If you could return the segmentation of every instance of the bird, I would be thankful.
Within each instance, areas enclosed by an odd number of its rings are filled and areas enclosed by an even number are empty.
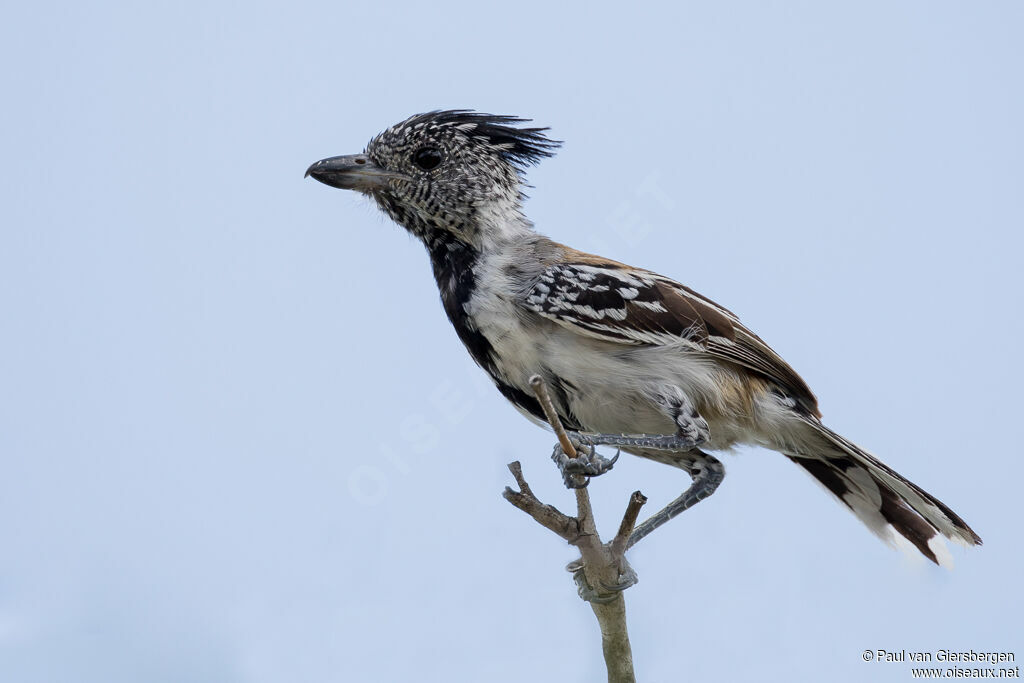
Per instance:
[[[530,420],[546,427],[544,412],[531,388],[530,379],[538,375],[549,388],[553,405],[579,454],[572,459],[556,444],[552,456],[569,488],[580,487],[612,468],[616,462],[597,453],[597,446],[609,446],[686,471],[692,482],[681,495],[636,528],[629,540],[631,546],[676,515],[711,495],[724,479],[725,465],[708,451],[726,452],[738,445],[754,445],[777,451],[807,472],[884,542],[919,552],[937,565],[952,565],[945,538],[966,546],[982,545],[982,540],[950,507],[823,423],[816,396],[797,372],[729,310],[669,277],[570,248],[539,233],[523,211],[527,171],[562,146],[545,128],[528,126],[532,119],[451,108],[413,115],[374,136],[361,153],[325,158],[310,165],[305,175],[333,187],[362,193],[426,247],[445,313],[474,361],[491,377],[499,392]]]

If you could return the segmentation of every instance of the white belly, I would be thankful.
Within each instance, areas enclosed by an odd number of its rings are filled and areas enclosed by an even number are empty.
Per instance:
[[[670,383],[682,390],[698,408],[716,394],[715,364],[686,345],[654,347],[618,344],[589,337],[518,307],[511,301],[483,293],[466,307],[476,326],[493,348],[496,369],[506,380],[529,393],[529,378],[535,374],[558,377],[566,384],[566,404],[558,407],[573,415],[588,433],[673,434],[676,430],[674,422],[650,396],[660,387]],[[712,418],[708,420],[712,435],[711,449],[727,448],[743,438],[749,427],[731,418]]]

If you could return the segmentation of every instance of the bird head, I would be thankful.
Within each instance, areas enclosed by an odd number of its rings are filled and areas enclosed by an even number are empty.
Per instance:
[[[531,227],[521,213],[523,174],[526,168],[551,155],[560,143],[545,136],[545,128],[518,127],[530,120],[464,110],[448,110],[418,114],[391,127],[374,137],[361,154],[331,157],[313,163],[305,174],[332,187],[354,190],[369,196],[393,219],[429,244],[439,238],[451,238],[476,246]]]

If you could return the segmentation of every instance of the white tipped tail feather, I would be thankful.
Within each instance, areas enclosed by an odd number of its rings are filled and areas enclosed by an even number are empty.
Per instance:
[[[832,431],[816,420],[808,418],[807,423],[819,434],[821,446],[812,454],[785,453],[788,457],[801,466],[830,491],[882,540],[893,546],[911,544],[930,560],[944,567],[952,567],[952,557],[942,537],[966,546],[981,545],[981,539],[962,519],[947,506],[861,448]]]

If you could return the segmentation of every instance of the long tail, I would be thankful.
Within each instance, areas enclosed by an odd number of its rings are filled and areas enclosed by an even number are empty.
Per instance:
[[[796,453],[786,449],[786,455],[816,478],[876,534],[889,544],[897,542],[896,533],[906,539],[928,558],[939,565],[948,566],[953,562],[942,536],[966,546],[981,545],[983,541],[963,520],[946,505],[883,463],[875,457],[813,419],[806,422],[817,434],[814,451]]]

